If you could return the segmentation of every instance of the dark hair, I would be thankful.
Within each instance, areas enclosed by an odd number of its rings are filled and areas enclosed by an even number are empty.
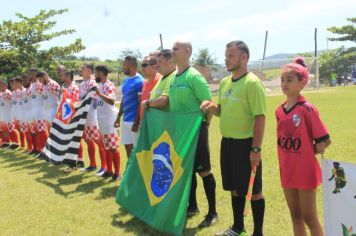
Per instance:
[[[133,55],[129,55],[125,57],[124,60],[124,61],[128,61],[132,63],[133,63],[133,65],[137,67],[137,57]]]
[[[37,71],[36,78],[44,78],[47,73],[44,71],[39,71],[38,73]]]
[[[249,49],[246,43],[242,41],[238,40],[234,40],[236,41],[232,41],[227,44],[226,47],[227,48],[234,46],[235,46],[242,52],[247,54],[247,58],[248,60],[250,56]]]
[[[66,76],[64,77],[69,76],[72,81],[73,81],[74,77],[74,71],[72,70],[70,71],[65,71],[64,75]]]
[[[83,66],[84,67],[88,68],[89,69],[93,72],[94,71],[94,67],[93,64],[88,63],[84,63]]]
[[[157,65],[157,58],[155,57],[149,56],[148,64],[149,63],[151,65]]]
[[[22,76],[19,76],[14,78],[15,82],[17,82],[21,84],[22,84],[23,81]]]
[[[29,72],[36,72],[37,74],[38,70],[37,68],[31,68],[30,67]]]
[[[159,57],[162,56],[167,60],[170,60],[172,57],[172,51],[169,49],[164,49],[160,51],[157,56]]]
[[[100,72],[99,71],[103,73],[105,77],[106,76],[107,76],[109,72],[109,70],[106,65],[99,65],[95,67],[95,71],[96,71]]]

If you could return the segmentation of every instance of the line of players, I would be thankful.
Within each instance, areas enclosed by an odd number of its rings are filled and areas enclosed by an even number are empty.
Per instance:
[[[84,169],[83,154],[83,146],[81,141],[78,154],[78,160],[75,166],[70,166],[64,170],[67,172],[71,172],[78,168],[86,172],[91,172],[96,171],[96,176],[109,177],[114,181],[120,179],[120,154],[118,150],[119,145],[118,130],[112,126],[117,116],[118,110],[115,106],[115,85],[107,78],[108,72],[107,67],[102,65],[96,66],[95,71],[95,77],[93,76],[94,72],[93,66],[89,64],[83,64],[82,71],[83,81],[78,87],[73,80],[73,72],[65,70],[64,66],[57,67],[57,74],[63,84],[61,86],[55,81],[50,78],[46,72],[33,68],[29,70],[28,74],[13,78],[8,80],[8,83],[0,80],[0,148],[16,150],[21,147],[25,152],[38,158],[48,160],[48,158],[42,152],[45,146],[50,130],[51,124],[56,115],[61,92],[64,88],[77,99],[83,98],[90,89],[94,87],[96,92],[95,96],[89,110],[82,139],[86,142],[90,161],[89,166]],[[100,156],[101,166],[98,171],[97,167],[95,153],[97,144]]]

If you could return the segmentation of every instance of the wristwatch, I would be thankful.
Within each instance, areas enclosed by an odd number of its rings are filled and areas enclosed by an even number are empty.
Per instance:
[[[251,151],[254,153],[258,153],[261,152],[261,148],[259,147],[251,147]]]
[[[147,108],[151,107],[150,106],[149,101],[150,103],[149,98],[147,101],[146,99],[145,106]]]

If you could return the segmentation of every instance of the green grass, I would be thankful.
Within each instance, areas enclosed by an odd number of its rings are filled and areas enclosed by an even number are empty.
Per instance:
[[[70,174],[63,173],[64,167],[53,166],[25,155],[10,151],[0,151],[0,235],[146,235],[161,235],[140,221],[128,214],[114,202],[114,197],[118,183],[111,183],[89,174],[84,174],[77,171]],[[330,132],[333,143],[327,151],[326,156],[330,158],[344,161],[355,162],[356,151],[355,147],[356,139],[355,135],[356,125],[356,86],[349,86],[326,89],[305,93],[306,98],[318,107],[322,118]],[[291,221],[280,184],[276,151],[276,142],[274,110],[284,99],[282,95],[268,96],[268,104],[267,125],[263,148],[263,185],[266,202],[266,210],[264,231],[266,236],[292,235]],[[218,119],[214,118],[210,128],[210,137],[212,170],[217,180],[217,208],[220,220],[215,226],[199,231],[196,228],[207,211],[207,203],[200,178],[198,178],[198,200],[201,211],[200,215],[188,220],[186,235],[214,235],[214,232],[223,230],[232,224],[233,220],[230,203],[229,193],[222,190],[219,163],[219,146],[221,136],[218,127]],[[245,219],[247,230],[252,233],[253,223],[250,209],[249,214]],[[323,221],[321,187],[318,191],[319,216]],[[122,159],[122,171],[126,163],[125,153],[121,147]]]

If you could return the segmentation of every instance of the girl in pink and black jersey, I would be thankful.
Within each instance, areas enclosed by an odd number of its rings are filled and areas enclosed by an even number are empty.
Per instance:
[[[301,91],[308,82],[309,73],[303,58],[297,58],[294,63],[288,64],[282,68],[281,83],[281,87],[283,92],[287,97],[285,102],[276,109],[278,148],[279,165],[281,182],[292,219],[294,235],[302,236],[307,235],[305,224],[308,227],[312,236],[323,235],[322,228],[318,219],[316,204],[316,189],[321,183],[322,179],[320,166],[315,154],[324,153],[325,148],[329,146],[331,142],[327,129],[321,120],[317,109],[301,95]]]

